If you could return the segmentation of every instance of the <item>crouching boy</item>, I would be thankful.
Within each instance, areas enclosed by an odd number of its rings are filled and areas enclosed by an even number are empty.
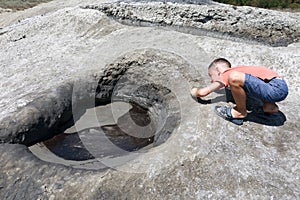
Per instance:
[[[286,83],[277,73],[270,69],[264,67],[252,66],[239,66],[231,68],[231,65],[229,61],[223,58],[217,58],[209,65],[208,72],[211,79],[211,84],[203,88],[193,88],[190,94],[194,97],[203,97],[218,89],[230,87],[236,106],[232,108],[228,106],[216,106],[215,109],[216,113],[223,118],[237,125],[242,125],[244,119],[247,115],[246,102],[246,96],[248,95],[260,99],[263,103],[263,111],[270,114],[278,112],[279,109],[275,102],[283,101],[288,96],[288,88]]]

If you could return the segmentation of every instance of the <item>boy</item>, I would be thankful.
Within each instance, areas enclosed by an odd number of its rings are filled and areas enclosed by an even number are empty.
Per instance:
[[[193,88],[190,94],[194,97],[203,97],[218,89],[230,86],[231,91],[236,104],[234,108],[227,106],[216,106],[215,109],[216,113],[223,118],[235,124],[239,125],[243,125],[243,119],[247,116],[246,101],[246,95],[250,95],[263,101],[263,112],[271,114],[279,111],[278,106],[274,103],[284,100],[288,94],[288,88],[286,82],[278,76],[278,74],[270,69],[264,67],[246,66],[239,66],[232,68],[230,62],[223,58],[217,58],[209,65],[208,72],[212,83],[204,88]]]

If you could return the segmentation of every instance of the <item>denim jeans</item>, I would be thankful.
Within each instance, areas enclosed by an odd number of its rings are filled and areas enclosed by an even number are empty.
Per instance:
[[[288,93],[288,87],[285,81],[281,78],[274,78],[269,81],[265,81],[250,74],[245,74],[245,78],[244,87],[245,90],[247,95],[250,95],[261,100],[265,102],[278,102],[283,100],[287,97]]]

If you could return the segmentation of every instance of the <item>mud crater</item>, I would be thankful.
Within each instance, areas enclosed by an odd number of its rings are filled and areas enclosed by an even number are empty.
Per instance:
[[[180,105],[176,96],[169,88],[162,85],[169,75],[156,70],[155,66],[168,71],[169,64],[176,63],[171,56],[170,60],[165,60],[171,55],[159,56],[159,53],[150,50],[146,50],[141,53],[135,52],[115,60],[115,62],[107,66],[103,73],[98,77],[91,78],[94,81],[78,81],[71,87],[73,91],[61,92],[62,96],[56,96],[67,106],[56,111],[54,106],[51,113],[56,112],[59,116],[53,119],[42,119],[42,116],[24,132],[19,132],[16,138],[20,138],[21,133],[23,140],[14,143],[21,143],[27,145],[32,152],[41,159],[49,162],[58,163],[77,168],[92,169],[104,169],[108,168],[98,159],[115,159],[118,157],[126,156],[132,152],[140,152],[145,153],[150,149],[163,143],[170,137],[172,133],[178,126],[180,122]],[[41,121],[46,123],[41,127]],[[50,121],[54,121],[52,124],[46,124]],[[183,64],[179,61],[178,66]],[[45,109],[46,113],[51,112]],[[98,80],[95,85],[94,80]],[[65,95],[70,93],[70,97]]]

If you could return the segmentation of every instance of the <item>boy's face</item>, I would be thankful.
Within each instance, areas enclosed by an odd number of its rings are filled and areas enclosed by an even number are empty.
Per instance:
[[[208,71],[208,73],[211,79],[211,82],[215,82],[220,81],[220,79],[219,72],[214,68],[210,68]]]

